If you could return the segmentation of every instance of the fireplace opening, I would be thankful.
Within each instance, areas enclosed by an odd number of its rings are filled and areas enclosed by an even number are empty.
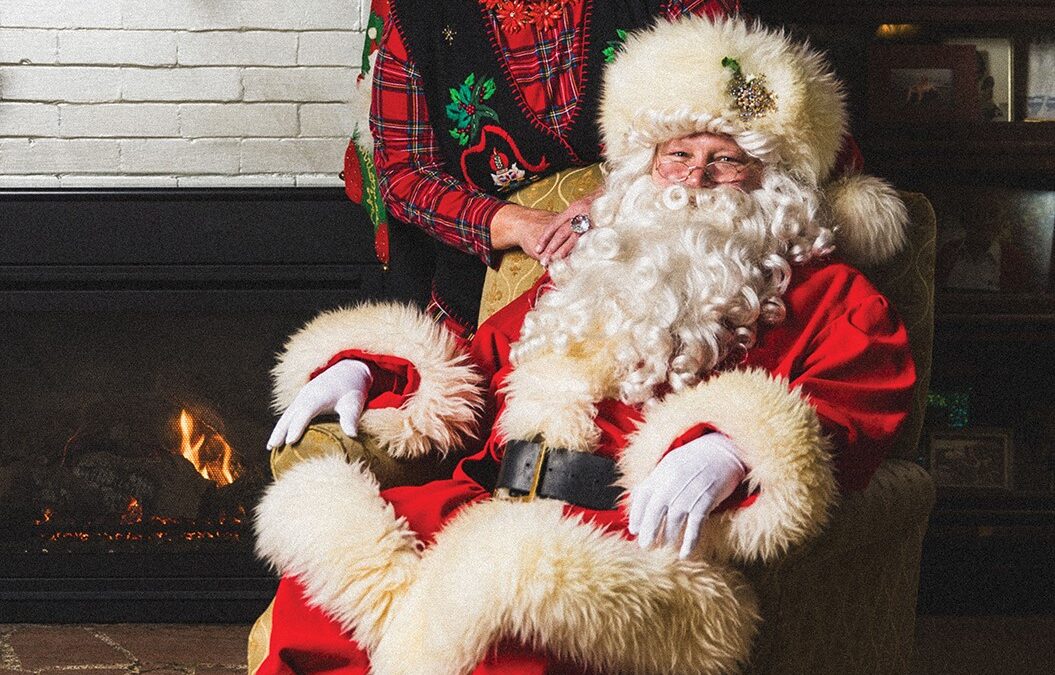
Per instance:
[[[250,621],[267,606],[278,580],[253,554],[252,511],[271,476],[266,442],[275,421],[270,409],[270,368],[288,336],[319,311],[382,295],[381,268],[372,259],[371,232],[339,192],[242,191],[145,193],[141,191],[0,193],[0,340],[4,355],[0,365],[0,613],[9,622]]]
[[[237,544],[244,538],[249,512],[267,478],[258,463],[245,463],[226,437],[229,433],[221,416],[205,406],[161,399],[124,404],[119,411],[92,411],[54,457],[41,453],[14,461],[0,469],[0,480],[12,486],[6,493],[13,508],[3,515],[12,527],[4,528],[21,553],[74,553],[84,551],[113,553],[124,547],[201,548],[200,544]],[[32,513],[32,531],[27,531]]]

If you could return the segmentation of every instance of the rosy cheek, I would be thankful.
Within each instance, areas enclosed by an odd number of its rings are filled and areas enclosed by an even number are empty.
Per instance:
[[[746,192],[750,192],[761,188],[762,174],[761,170],[752,169],[745,177],[738,182],[740,188]]]
[[[672,184],[669,180],[660,175],[657,165],[654,164],[651,171],[651,175],[652,179],[657,186],[662,187],[666,187]]]

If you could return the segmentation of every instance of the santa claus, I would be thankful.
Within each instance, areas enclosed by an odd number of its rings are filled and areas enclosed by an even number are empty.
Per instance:
[[[605,192],[591,207],[592,226],[568,258],[554,263],[535,287],[484,323],[467,349],[414,308],[372,303],[322,314],[290,339],[274,373],[276,407],[283,413],[269,444],[295,443],[318,414],[336,412],[346,434],[369,433],[396,458],[467,451],[449,480],[382,490],[363,465],[336,455],[303,461],[270,485],[257,511],[258,552],[284,576],[276,599],[270,652],[260,672],[505,673],[581,672],[716,673],[733,671],[746,660],[757,626],[755,599],[733,565],[779,556],[821,531],[840,489],[864,488],[906,416],[915,377],[905,330],[887,300],[847,260],[874,262],[895,253],[903,239],[904,208],[888,185],[862,175],[832,178],[846,123],[841,87],[817,54],[779,34],[736,20],[689,18],[631,35],[606,74],[601,117],[607,160]]]

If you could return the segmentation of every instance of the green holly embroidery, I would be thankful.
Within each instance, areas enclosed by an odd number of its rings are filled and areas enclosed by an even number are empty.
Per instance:
[[[605,63],[610,63],[614,61],[618,52],[622,50],[623,46],[628,35],[628,31],[621,29],[616,30],[617,39],[607,41],[607,46],[602,51]]]
[[[478,134],[482,119],[486,117],[498,121],[498,114],[491,108],[481,102],[489,99],[495,94],[496,86],[493,78],[477,83],[475,73],[470,73],[458,89],[450,88],[451,103],[446,106],[447,117],[454,123],[454,128],[450,130],[450,135],[459,141],[459,145],[464,146],[474,140]]]

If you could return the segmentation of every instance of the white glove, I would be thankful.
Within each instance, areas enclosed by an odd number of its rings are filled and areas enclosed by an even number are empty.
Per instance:
[[[284,444],[291,444],[298,441],[313,418],[323,413],[337,413],[342,431],[350,437],[356,436],[358,425],[372,381],[369,367],[363,362],[352,359],[346,359],[336,363],[305,384],[280,418],[267,443],[268,450]]]
[[[676,546],[678,534],[684,526],[679,558],[688,558],[696,543],[703,520],[719,504],[733,493],[746,476],[747,470],[738,457],[731,439],[720,433],[709,433],[670,452],[662,459],[645,480],[630,492],[629,532],[636,536],[641,547],[646,549],[656,540],[665,515],[666,523],[663,544]]]

